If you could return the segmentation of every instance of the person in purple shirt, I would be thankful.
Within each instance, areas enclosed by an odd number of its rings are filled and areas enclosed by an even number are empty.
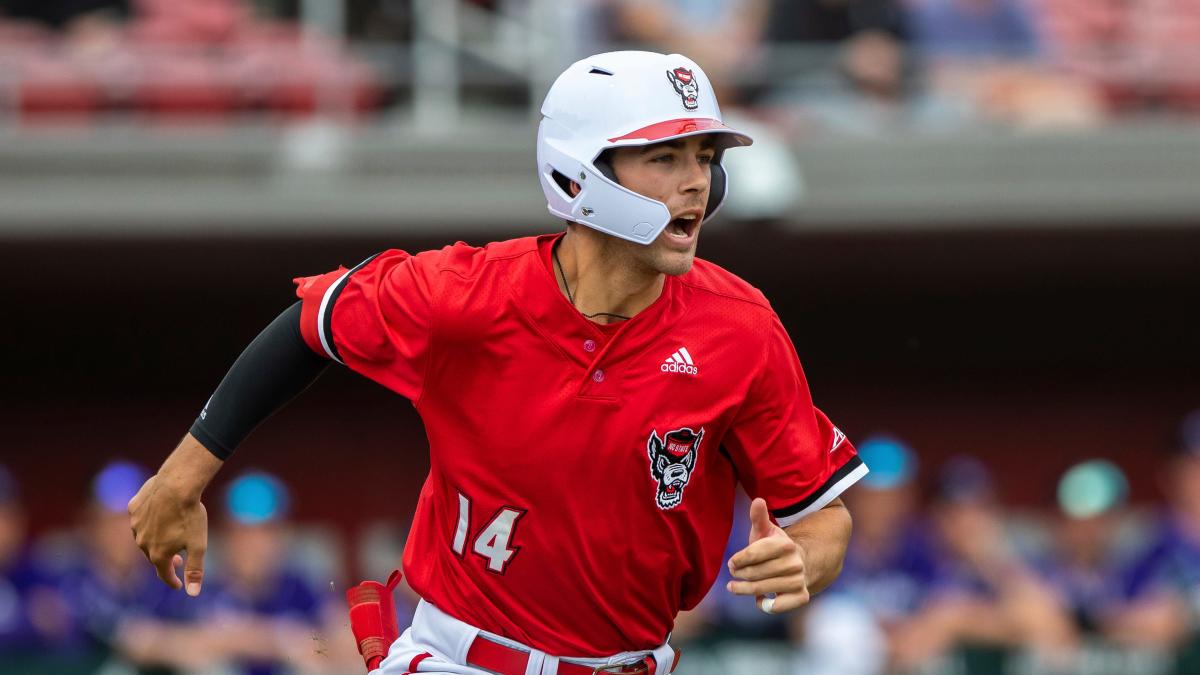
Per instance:
[[[1038,570],[1073,618],[1075,629],[1082,639],[1107,637],[1110,624],[1123,601],[1121,575],[1132,554],[1128,542],[1119,537],[1119,529],[1126,514],[1128,484],[1123,472],[1115,465],[1105,460],[1091,460],[1074,465],[1063,474],[1057,486],[1058,519],[1049,556],[1037,565]]]
[[[863,443],[871,469],[870,477],[852,495],[863,511],[856,519],[856,530],[841,577],[835,588],[845,587],[847,592],[858,594],[870,604],[876,614],[888,621],[914,613],[923,603],[925,590],[935,582],[937,571],[926,530],[917,520],[915,483],[917,460],[911,449],[903,442],[887,436],[874,436]]]
[[[1200,673],[1200,409],[1185,417],[1177,442],[1173,444],[1172,456],[1164,467],[1163,482],[1169,506],[1159,517],[1146,551],[1130,566],[1125,578],[1125,592],[1129,601],[1116,630],[1117,638],[1129,643],[1175,651],[1177,655],[1177,673]]]
[[[966,673],[1000,673],[1009,668],[1017,654],[1054,667],[1073,647],[1070,618],[1030,563],[1030,554],[1019,545],[1020,540],[1013,536],[990,474],[984,464],[971,456],[958,456],[946,462],[940,469],[930,510],[935,531],[939,574],[925,613],[924,626],[908,638],[922,642],[924,631],[933,626],[932,636],[947,642],[933,645],[943,652],[952,647]]]
[[[1073,465],[1060,478],[1056,490],[1057,518],[1050,532],[1050,547],[1035,568],[1072,620],[1074,649],[1064,654],[1058,672],[1089,672],[1098,675],[1123,675],[1127,673],[1163,673],[1163,654],[1124,635],[1126,616],[1124,572],[1145,543],[1138,520],[1127,508],[1128,484],[1122,470],[1108,460],[1094,459]]]
[[[912,638],[939,575],[928,535],[917,514],[916,478],[918,465],[915,453],[904,442],[889,436],[876,436],[865,439],[858,447],[860,456],[871,470],[845,497],[855,512],[855,529],[840,577],[824,596],[815,600],[810,612],[803,617],[805,641],[803,662],[797,665],[804,673],[850,675],[884,672],[888,665],[903,667],[917,666],[928,655],[923,651],[912,651]]]
[[[114,667],[144,673],[176,672],[205,667],[216,663],[215,639],[196,623],[199,605],[185,602],[163,586],[145,565],[140,552],[131,540],[126,504],[150,473],[143,467],[132,462],[117,461],[106,465],[93,479],[90,499],[82,515],[80,532],[83,548],[81,555],[57,582],[71,609],[73,620],[73,640],[84,644],[101,664],[97,668]]]
[[[310,579],[288,563],[290,557],[287,534],[288,490],[275,476],[261,472],[248,472],[235,479],[226,490],[219,574],[212,576],[204,620],[222,632],[226,663],[241,675],[270,675],[297,672],[354,672],[362,666],[348,628],[344,606],[339,604],[342,596],[317,587]]]
[[[71,630],[71,615],[65,599],[55,586],[55,573],[28,545],[26,538],[26,518],[19,496],[16,480],[5,467],[0,466],[0,674],[70,672],[87,660],[76,650],[67,649]]]

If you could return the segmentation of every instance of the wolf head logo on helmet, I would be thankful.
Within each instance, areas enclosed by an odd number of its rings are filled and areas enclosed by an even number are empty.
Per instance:
[[[684,489],[689,482],[696,463],[699,447],[704,435],[703,427],[697,432],[685,427],[668,432],[662,439],[658,437],[656,430],[652,432],[646,444],[650,462],[651,476],[657,483],[656,503],[660,509],[666,510],[674,508],[682,502]]]
[[[681,97],[685,109],[690,111],[698,109],[698,101],[699,89],[692,71],[683,67],[679,67],[667,72],[667,76],[676,91]]]

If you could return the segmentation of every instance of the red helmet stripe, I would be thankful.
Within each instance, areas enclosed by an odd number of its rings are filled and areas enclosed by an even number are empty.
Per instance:
[[[721,131],[736,132],[719,121],[709,118],[680,118],[666,121],[647,126],[618,137],[608,139],[610,143],[614,143],[626,140],[641,140],[652,142],[699,131]],[[744,139],[740,144],[749,145]]]

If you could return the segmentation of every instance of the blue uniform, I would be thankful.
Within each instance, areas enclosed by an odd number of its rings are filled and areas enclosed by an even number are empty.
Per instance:
[[[111,647],[121,624],[127,620],[142,619],[182,623],[196,620],[203,601],[192,599],[162,583],[148,565],[137,565],[130,573],[129,577],[120,581],[115,581],[91,568],[82,567],[71,572],[61,581],[61,587],[72,607],[78,630],[82,635],[98,644]]]
[[[50,647],[48,638],[34,623],[32,616],[33,610],[32,606],[33,598],[40,590],[53,590],[53,580],[48,573],[38,568],[28,555],[21,554],[6,569],[0,570],[0,657],[17,652],[45,649]]]
[[[1035,569],[1048,588],[1053,589],[1063,607],[1071,614],[1078,629],[1087,632],[1097,632],[1105,614],[1118,608],[1124,600],[1123,581],[1124,564],[1116,558],[1111,558],[1096,567],[1085,569],[1058,559],[1048,559],[1037,564]]]
[[[842,573],[836,582],[830,587],[829,592],[846,594],[863,604],[881,621],[885,622],[904,618],[919,610],[928,598],[931,591],[943,578],[932,550],[932,546],[923,528],[913,521],[902,527],[891,549],[878,554],[864,550],[859,540],[852,539],[848,549]]]
[[[316,627],[320,625],[321,613],[321,600],[317,590],[304,577],[289,571],[282,571],[257,590],[253,596],[247,595],[215,580],[206,586],[205,592],[211,599],[211,603],[205,610],[215,622],[231,615],[250,616],[261,619],[277,619]],[[274,675],[287,672],[283,666],[273,663],[251,662],[239,664],[240,672],[246,675]]]
[[[1124,589],[1128,598],[1132,600],[1158,594],[1167,594],[1183,598],[1187,603],[1193,616],[1200,616],[1200,535],[1190,534],[1179,521],[1169,516],[1163,516],[1160,521],[1145,552],[1130,566],[1126,575]]]

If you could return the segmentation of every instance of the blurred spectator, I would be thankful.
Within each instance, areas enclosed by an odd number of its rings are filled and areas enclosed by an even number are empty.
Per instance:
[[[278,479],[266,473],[248,472],[230,483],[225,495],[225,520],[221,532],[224,543],[220,571],[206,587],[205,594],[209,596],[208,621],[219,630],[223,654],[245,675],[266,675],[289,672],[350,672],[362,666],[348,629],[344,606],[330,603],[331,593],[324,593],[290,565],[286,517],[289,505],[288,491]]]
[[[77,568],[67,575],[63,585],[75,614],[77,625],[99,660],[115,663],[128,663],[138,667],[197,668],[213,664],[217,656],[208,635],[192,626],[199,604],[162,583],[136,547],[130,534],[127,503],[150,474],[142,467],[128,462],[114,462],[103,469],[93,480],[91,500],[85,509],[82,534],[86,551]]]
[[[1176,109],[1195,112],[1200,110],[1200,15],[1195,0],[1043,0],[1041,5],[1043,24],[1054,43],[1056,59],[1073,72],[1081,74],[1100,87],[1109,103],[1118,110],[1137,110]]]
[[[765,61],[761,78],[769,85],[757,99],[775,123],[798,134],[810,127],[858,135],[876,135],[896,126],[923,126],[932,120],[940,127],[960,116],[953,110],[943,110],[939,102],[923,97],[914,61],[908,55],[909,26],[905,5],[897,0],[777,0],[772,5],[767,36],[776,57]]]
[[[931,511],[940,547],[939,556],[942,570],[933,598],[920,623],[897,642],[910,652],[908,662],[918,662],[922,651],[928,656],[952,646],[960,648],[967,673],[1002,673],[1011,654],[1023,649],[1031,651],[1041,661],[1058,662],[1073,644],[1070,619],[1011,544],[1004,530],[1003,517],[988,470],[977,459],[961,457],[950,460],[940,472]]]
[[[108,49],[120,41],[120,23],[129,15],[129,0],[0,0],[0,17],[31,22],[52,29],[61,33],[69,50],[80,53],[94,53]]]
[[[769,10],[768,0],[609,0],[612,14],[612,40],[618,43],[640,45],[651,51],[685,54],[704,68],[716,90],[717,97],[728,104],[735,104],[740,98],[738,73],[757,61]]]
[[[129,9],[129,0],[0,0],[0,16],[20,20],[32,21],[56,30],[71,31],[82,23],[98,20],[115,21],[128,15]]]
[[[898,41],[904,41],[907,35],[906,14],[903,4],[895,0],[775,0],[772,4],[768,37],[773,42],[838,43],[864,33],[883,33]]]
[[[71,627],[69,610],[63,597],[53,586],[53,574],[37,561],[26,546],[25,515],[21,505],[15,480],[5,467],[0,466],[0,674],[68,672],[81,665],[67,654]]]
[[[1104,113],[1090,87],[1076,78],[1048,69],[1040,59],[1041,45],[1033,14],[1018,0],[803,0],[774,3],[767,34],[775,49],[789,57],[765,60],[763,79],[771,85],[761,98],[779,124],[803,130],[806,125],[857,135],[879,135],[895,127],[945,132],[988,121],[1023,127],[1075,127],[1095,125]],[[834,50],[832,59],[822,51],[795,52],[796,44],[811,44]]]
[[[1041,49],[1034,18],[1023,0],[915,0],[911,12],[916,44],[925,56],[946,56],[993,59],[1025,59],[1036,56]]]
[[[1147,551],[1132,567],[1127,581],[1130,605],[1113,628],[1113,637],[1123,643],[1179,650],[1178,673],[1200,673],[1200,409],[1185,418],[1173,455],[1164,467],[1164,485],[1169,504],[1166,512],[1161,516]]]
[[[1091,460],[1075,465],[1063,474],[1057,488],[1058,516],[1049,559],[1040,568],[1046,582],[1072,617],[1079,649],[1059,666],[1069,665],[1068,671],[1118,675],[1135,672],[1159,672],[1161,659],[1157,653],[1124,649],[1114,640],[1124,605],[1123,570],[1136,548],[1128,536],[1122,536],[1121,527],[1129,517],[1126,505],[1128,486],[1124,472],[1107,460]]]
[[[772,43],[830,45],[840,45],[839,70],[852,87],[868,97],[886,100],[896,99],[904,94],[909,65],[903,52],[909,36],[905,7],[896,0],[775,0],[771,10],[768,37]]]
[[[1096,123],[1103,114],[1098,101],[1089,87],[1077,79],[1052,71],[1041,58],[1042,45],[1034,16],[1023,0],[914,0],[911,15],[915,45],[925,62],[928,83],[940,95],[965,102],[977,118],[1024,127],[1064,126],[1088,126]]]
[[[1052,559],[1045,570],[1047,580],[1073,616],[1076,630],[1085,636],[1102,636],[1112,614],[1120,603],[1122,592],[1120,581],[1121,564],[1117,539],[1117,529],[1123,516],[1128,489],[1124,473],[1112,463],[1102,460],[1093,460],[1072,466],[1061,478],[1057,488],[1058,522],[1054,531]]]
[[[916,664],[898,641],[916,632],[907,625],[923,611],[937,572],[927,536],[919,523],[915,487],[918,466],[916,456],[906,444],[889,436],[874,436],[858,444],[859,455],[871,470],[845,497],[854,519],[854,533],[841,576],[825,594],[817,597],[808,613],[798,617],[805,647],[802,672],[818,675],[865,675],[884,672],[890,662],[903,667]],[[938,641],[931,635],[921,636],[928,641]]]

